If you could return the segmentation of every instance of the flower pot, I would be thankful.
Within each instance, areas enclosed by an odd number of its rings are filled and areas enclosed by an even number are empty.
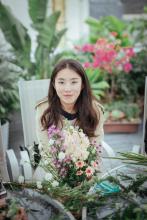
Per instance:
[[[137,132],[140,124],[139,122],[106,122],[104,125],[104,132],[107,133],[133,133]]]
[[[6,156],[5,153],[8,147],[8,138],[9,134],[8,136],[9,132],[8,133],[9,129],[9,123],[7,123],[1,126],[1,122],[0,125],[0,175],[4,182],[5,181],[9,181],[9,177],[8,173],[7,168]]]
[[[2,145],[3,145],[5,152],[8,148],[9,140],[9,122],[8,121],[2,125],[1,126],[2,141]]]

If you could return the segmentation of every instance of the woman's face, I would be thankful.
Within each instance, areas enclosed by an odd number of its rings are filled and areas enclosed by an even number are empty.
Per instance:
[[[55,78],[55,89],[62,105],[65,107],[68,105],[74,105],[76,102],[81,92],[82,88],[82,80],[80,76],[73,70],[66,68],[58,72]]]

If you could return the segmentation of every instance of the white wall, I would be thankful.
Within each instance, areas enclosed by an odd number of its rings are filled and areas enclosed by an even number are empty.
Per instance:
[[[88,25],[85,24],[85,21],[89,15],[89,1],[87,0],[65,0],[65,22],[66,26],[68,29],[67,34],[66,36],[68,45],[71,46],[72,42],[78,40],[79,38],[83,38],[87,37],[89,29],[88,30]]]

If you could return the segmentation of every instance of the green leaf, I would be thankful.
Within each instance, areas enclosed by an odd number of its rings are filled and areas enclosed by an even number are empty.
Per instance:
[[[0,3],[0,26],[5,36],[7,41],[15,48],[19,50],[22,49],[24,49],[29,42],[27,41],[30,41],[29,34],[28,36],[27,31],[25,27],[13,16],[8,8]]]
[[[66,28],[63,29],[57,32],[54,39],[52,43],[54,44],[52,44],[54,49],[55,48],[58,46],[58,45],[62,37],[63,37],[67,30]]]
[[[34,24],[41,23],[45,20],[48,3],[48,0],[41,0],[43,1],[37,0],[29,0],[28,3],[29,10],[29,14]]]
[[[108,83],[104,81],[103,81],[96,83],[92,83],[91,85],[92,89],[105,89],[109,87]]]
[[[20,66],[21,66],[25,67],[25,63],[27,67],[29,62],[30,64],[30,55],[31,45],[31,41],[26,29],[19,20],[14,17],[9,8],[5,6],[0,2],[0,28],[1,28],[6,39],[12,46],[13,48],[13,50],[18,60]]]

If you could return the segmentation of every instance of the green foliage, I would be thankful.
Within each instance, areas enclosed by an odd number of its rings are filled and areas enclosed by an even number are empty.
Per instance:
[[[88,77],[93,93],[97,98],[97,99],[101,99],[99,98],[104,97],[105,93],[105,91],[109,86],[107,82],[103,80],[102,74],[101,74],[100,70],[96,69],[88,68],[86,69],[86,73]]]
[[[7,205],[2,206],[0,210],[0,215],[2,218],[3,219],[8,219],[12,220],[16,219],[16,216],[19,212],[19,210],[21,206],[17,201],[13,199],[11,201],[10,198],[7,202]]]
[[[36,0],[38,1],[34,0],[28,0],[29,6],[29,14],[32,20],[34,25],[40,23],[44,22],[46,15],[47,6],[48,0],[42,0],[44,1]]]
[[[117,119],[121,120],[126,119],[130,121],[134,121],[134,119],[139,119],[140,113],[140,109],[138,105],[134,103],[128,103],[121,101],[115,101],[117,102],[113,102],[105,105],[105,109],[106,111],[105,116],[108,121],[108,119],[113,120],[119,120]]]
[[[147,14],[147,6],[145,7],[144,8],[144,12],[145,16],[141,16],[140,17],[140,18],[133,19],[133,20],[128,23],[128,31],[130,32],[132,36],[133,44],[139,44],[137,43],[142,44],[139,46],[147,47],[147,37],[146,33],[147,27],[147,21],[146,17],[145,17]]]
[[[54,62],[55,64],[55,59],[57,62],[57,57],[59,60],[62,56],[62,53],[58,54],[58,56],[54,55],[53,54],[61,39],[64,34],[65,34],[66,30],[67,29],[63,29],[59,31],[56,30],[57,21],[58,21],[60,14],[60,12],[55,12],[55,13],[51,15],[47,18],[45,20],[38,30],[39,32],[37,39],[38,45],[36,50],[35,55],[37,66],[37,70],[36,72],[37,78],[46,78],[50,77],[52,70]]]
[[[37,0],[28,0],[29,14],[32,20],[32,27],[38,32],[37,39],[37,48],[35,52],[35,61],[33,64],[30,58],[31,48],[31,41],[26,29],[19,20],[15,18],[15,17],[7,7],[0,3],[0,27],[2,30],[6,39],[11,45],[15,55],[17,59],[17,64],[25,70],[28,75],[28,78],[31,78],[32,75],[34,75],[38,78],[49,78],[55,61],[57,61],[62,57],[62,53],[55,55],[55,50],[66,31],[66,29],[61,29],[63,30],[58,31],[56,27],[60,14],[60,12],[56,12],[47,17],[46,12],[48,4],[48,0],[41,1]]]
[[[24,69],[28,69],[30,65],[30,58],[31,42],[30,38],[27,32],[27,30],[13,15],[10,10],[7,6],[4,6],[0,1],[0,27],[6,39],[10,44],[12,47],[14,53],[17,58],[17,65],[18,65]]]
[[[144,93],[145,89],[145,78],[147,75],[147,61],[146,63],[147,57],[147,50],[145,49],[143,49],[135,55],[136,56],[132,59],[132,63],[133,67],[130,73],[129,74],[125,74],[123,73],[118,75],[120,76],[116,78],[117,92],[116,90],[117,97],[115,98],[125,100],[129,102],[143,102]]]
[[[42,189],[37,189],[36,182],[32,183],[28,183],[22,184],[11,182],[13,183],[7,183],[7,187],[11,190],[21,190],[25,188],[33,189],[50,196],[50,197],[58,200],[63,203],[67,210],[71,211],[75,216],[78,216],[78,219],[81,219],[81,213],[82,207],[87,207],[87,219],[122,220],[146,220],[147,212],[147,206],[146,202],[147,196],[147,188],[146,184],[147,180],[147,156],[130,152],[132,153],[120,153],[120,157],[112,158],[118,160],[118,159],[127,164],[125,172],[118,170],[116,175],[110,176],[104,179],[100,179],[96,178],[89,181],[86,181],[81,184],[77,186],[72,188],[66,185],[61,186],[57,187],[48,188],[48,181],[42,181]],[[106,195],[102,195],[99,190],[92,194],[88,193],[91,188],[96,183],[100,183],[105,181],[106,180],[118,186],[122,190],[114,194],[114,192]],[[127,175],[126,171],[129,167],[131,164],[131,171]]]
[[[105,75],[106,78],[103,78],[111,85],[106,93],[106,102],[117,100],[124,100],[130,102],[143,102],[144,91],[145,83],[145,77],[147,74],[147,67],[146,62],[147,58],[146,54],[147,54],[146,44],[147,40],[146,36],[147,22],[146,18],[143,16],[139,18],[135,19],[131,21],[124,21],[120,20],[114,16],[105,16],[97,20],[93,18],[88,18],[86,22],[90,26],[90,31],[89,42],[94,43],[100,38],[107,38],[113,42],[116,38],[120,42],[120,46],[129,47],[133,45],[138,48],[139,47],[140,52],[135,53],[137,55],[132,58],[131,62],[133,67],[129,74],[126,74],[123,72],[114,77],[110,74]],[[144,11],[146,15],[147,10],[145,6]],[[87,55],[84,56],[87,58]],[[88,60],[89,62],[89,57]]]
[[[98,20],[95,19],[90,17],[90,18],[87,19],[86,22],[90,27],[90,35],[89,39],[91,43],[96,43],[97,39],[100,38],[105,37],[113,39],[113,35],[111,35],[111,32],[115,32],[117,34],[116,38],[121,40],[121,45],[123,46],[127,46],[131,44],[131,42],[128,35],[126,35],[127,25],[127,23],[121,20],[114,16],[104,16],[106,17],[102,17]]]
[[[14,111],[13,110],[18,108],[18,98],[17,83],[19,76],[20,75],[17,67],[10,62],[7,57],[0,55],[0,119],[3,124],[6,120],[8,120],[10,112]]]

